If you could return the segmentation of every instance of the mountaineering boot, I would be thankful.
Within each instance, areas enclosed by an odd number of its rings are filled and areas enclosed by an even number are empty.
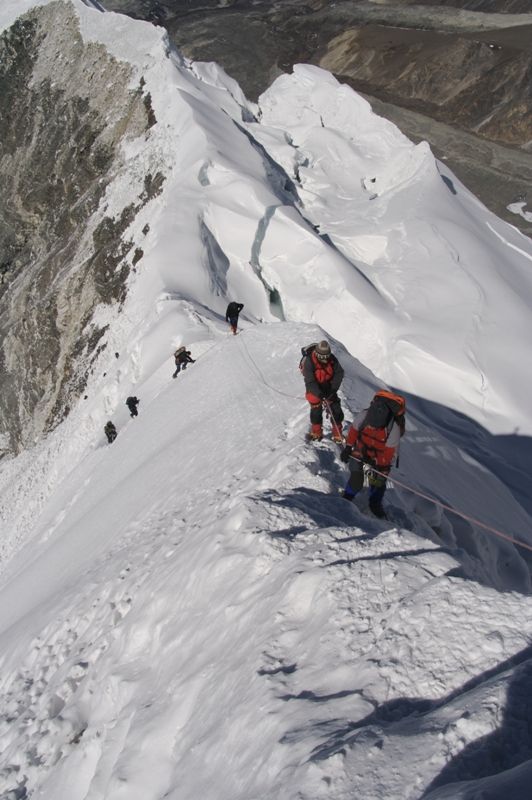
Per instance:
[[[380,519],[386,519],[386,515],[381,503],[379,502],[372,502],[370,498],[369,507],[374,516]]]
[[[341,426],[333,425],[332,430],[332,441],[339,444],[343,444],[343,440],[342,431],[340,427]]]
[[[356,494],[348,483],[342,493],[342,497],[350,502],[354,500]]]
[[[323,433],[321,424],[312,424],[310,432],[308,436],[309,440],[320,441],[323,437]]]
[[[369,508],[376,518],[386,519],[386,515],[382,505],[382,502],[386,487],[386,483],[385,479],[375,473],[369,473]]]

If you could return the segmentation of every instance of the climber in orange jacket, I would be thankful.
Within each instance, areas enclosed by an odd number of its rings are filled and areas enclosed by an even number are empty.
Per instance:
[[[342,497],[351,501],[363,487],[364,479],[364,464],[373,467],[375,471],[369,470],[369,507],[373,514],[380,518],[385,517],[382,501],[386,490],[386,481],[399,445],[400,440],[405,430],[405,401],[402,396],[388,391],[379,391],[375,395],[369,407],[358,413],[350,426],[346,439],[346,444],[340,456],[341,460],[349,465],[350,475]]]

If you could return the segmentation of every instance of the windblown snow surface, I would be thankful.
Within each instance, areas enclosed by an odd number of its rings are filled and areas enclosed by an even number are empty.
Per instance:
[[[0,464],[1,533],[0,622],[0,794],[3,800],[274,800],[380,800],[529,798],[532,762],[530,551],[479,526],[474,519],[530,547],[530,359],[531,241],[487,211],[431,153],[426,143],[414,146],[353,92],[319,69],[301,65],[277,80],[253,107],[236,86],[216,65],[188,63],[170,49],[163,30],[75,2],[64,11],[77,13],[84,41],[100,41],[144,77],[158,123],[129,149],[127,163],[106,192],[106,214],[119,213],[149,168],[165,172],[164,191],[141,211],[126,236],[144,250],[121,313],[102,307],[98,322],[111,324],[106,345],[85,396],[63,424],[32,450]],[[298,366],[301,345],[327,336],[347,373],[340,394],[349,420],[383,384],[408,393],[408,425],[386,500],[389,521],[370,516],[364,492],[352,506],[339,497],[347,473],[331,440],[312,447],[303,442],[309,416]],[[230,336],[223,317],[229,299],[245,303],[239,336]],[[172,381],[173,349],[185,343],[197,361]],[[0,13],[2,29],[36,3],[4,0]],[[131,420],[123,401],[132,392],[140,398],[139,417]],[[120,433],[110,447],[102,434],[106,419],[113,419]]]

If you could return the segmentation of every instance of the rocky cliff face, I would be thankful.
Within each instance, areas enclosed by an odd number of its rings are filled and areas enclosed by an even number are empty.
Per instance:
[[[61,421],[83,389],[95,359],[105,344],[105,327],[92,322],[93,313],[100,304],[121,303],[125,296],[128,271],[141,254],[120,237],[138,210],[157,190],[162,177],[145,176],[145,190],[117,214],[107,216],[104,201],[106,189],[124,160],[121,143],[148,130],[154,120],[149,98],[140,85],[132,91],[130,68],[112,59],[102,45],[83,43],[74,11],[68,3],[58,2],[31,11],[0,36],[0,171],[3,190],[0,196],[0,452],[16,452],[35,441]]]
[[[350,28],[327,42],[325,52],[319,59],[320,64],[361,90],[373,94],[383,100],[422,112],[442,121],[448,122],[489,139],[524,147],[532,146],[532,60],[529,53],[517,47],[517,43],[497,44],[497,33],[484,33],[459,35],[432,31],[413,31],[369,25]]]

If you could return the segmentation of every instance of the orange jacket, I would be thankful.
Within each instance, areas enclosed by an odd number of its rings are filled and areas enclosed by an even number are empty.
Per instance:
[[[345,443],[353,448],[353,457],[363,459],[370,459],[375,462],[376,466],[382,468],[390,468],[398,447],[401,435],[401,428],[394,420],[390,426],[378,428],[364,425],[367,409],[365,409],[356,415],[349,429]]]

